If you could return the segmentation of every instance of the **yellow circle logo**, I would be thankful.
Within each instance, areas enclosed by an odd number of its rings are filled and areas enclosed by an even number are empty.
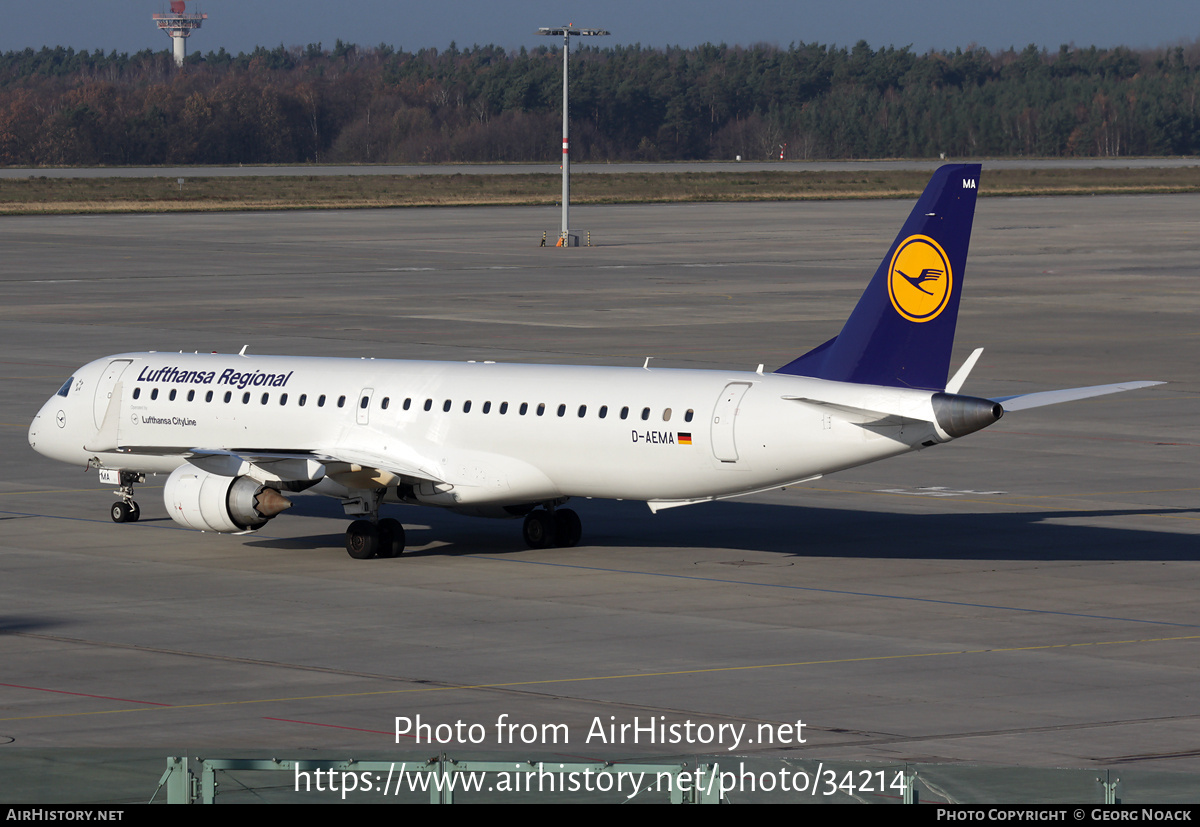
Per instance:
[[[888,276],[888,289],[890,301],[897,312],[910,321],[921,323],[929,321],[937,317],[948,303],[952,290],[953,278],[948,259],[944,251],[936,241],[924,235],[913,235],[903,241],[892,258]]]

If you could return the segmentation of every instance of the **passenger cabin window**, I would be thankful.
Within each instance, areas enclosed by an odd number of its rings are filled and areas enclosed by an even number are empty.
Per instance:
[[[545,403],[539,403],[536,412],[539,417],[544,415],[545,411]]]
[[[140,397],[140,387],[134,389],[134,391],[132,395],[132,398],[136,400]],[[61,392],[60,393],[60,395],[64,395]]]
[[[156,400],[158,395],[158,390],[159,389],[155,388],[151,390],[151,400]]]
[[[261,397],[261,405],[267,405],[269,400],[269,393],[263,393]]]
[[[231,391],[227,391],[224,395],[224,403],[231,403],[232,395]]]
[[[432,407],[432,398],[427,399],[424,405],[424,411],[431,411]]]
[[[509,406],[508,402],[501,402],[499,409],[499,413],[502,415],[506,414]]]
[[[585,417],[587,409],[586,405],[580,405],[578,411],[578,417],[581,418]]]
[[[491,405],[491,401],[485,401],[482,407],[482,413],[486,415],[486,414],[490,413]]]
[[[565,414],[566,408],[566,404],[560,404],[557,410],[557,415],[562,418]]]
[[[647,407],[642,410],[641,419],[644,421],[648,420],[650,415],[650,408]]]
[[[301,394],[298,400],[298,405],[301,407],[305,406],[307,399],[307,394]]]
[[[694,409],[688,409],[685,414],[685,422],[692,422],[694,414]]]
[[[279,404],[282,406],[286,405],[288,398],[288,394],[286,393],[281,394]]]
[[[210,390],[206,392],[205,401],[207,403],[211,402],[213,398],[213,392],[214,391]]]
[[[527,414],[528,408],[528,403],[521,403],[519,410],[519,415],[523,416]]]
[[[318,397],[317,407],[323,407],[326,401],[326,396],[323,394]]]
[[[410,409],[412,400],[410,398],[406,398],[403,403],[402,409],[406,411]]]
[[[360,409],[365,410],[369,406],[370,397],[365,395],[361,397],[360,404]]]
[[[449,412],[452,406],[452,401],[448,399],[444,401],[443,410],[445,412]]]
[[[337,407],[339,408],[343,408],[345,404],[346,398],[343,394],[338,398]]]
[[[463,407],[463,413],[469,413],[471,409],[472,404],[470,400],[464,402]]]
[[[195,390],[188,390],[187,401],[192,402],[195,397]]]
[[[670,421],[672,412],[672,408],[665,408],[663,415],[663,422]]]
[[[387,410],[390,404],[390,397],[384,397],[381,403],[381,410]]]
[[[169,393],[169,401],[173,401],[176,399],[177,393],[176,389],[171,389]]]
[[[248,404],[249,400],[250,402],[251,393],[248,391],[244,393],[242,401],[243,401],[243,404]]]
[[[601,406],[598,414],[600,419],[604,419],[607,415],[608,407],[606,406]]]
[[[627,419],[629,414],[629,410],[628,406],[622,407],[619,417],[623,420]]]

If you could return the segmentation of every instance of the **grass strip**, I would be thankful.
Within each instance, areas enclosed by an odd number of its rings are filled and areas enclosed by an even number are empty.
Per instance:
[[[0,179],[0,214],[138,213],[459,206],[555,205],[560,197],[560,174],[472,174],[468,172],[445,175],[266,176],[186,178],[181,188],[175,178],[50,178]],[[784,170],[759,172],[677,172],[583,173],[572,176],[572,204],[618,204],[912,198],[921,193],[929,174],[915,171],[825,172]],[[979,193],[983,196],[1192,193],[1200,191],[1200,167],[1169,169],[1114,169],[986,170],[986,164]]]

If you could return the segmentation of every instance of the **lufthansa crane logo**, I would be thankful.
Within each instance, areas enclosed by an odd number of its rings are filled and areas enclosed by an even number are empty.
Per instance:
[[[945,252],[935,240],[923,235],[913,235],[904,240],[899,246],[891,261],[888,276],[888,289],[890,301],[897,312],[910,321],[920,323],[927,322],[935,318],[944,310],[952,293],[953,275]]]

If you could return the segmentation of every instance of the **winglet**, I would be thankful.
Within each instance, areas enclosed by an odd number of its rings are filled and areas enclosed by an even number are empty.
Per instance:
[[[941,166],[933,175],[838,337],[778,369],[776,373],[816,377],[837,381],[941,391],[945,390],[980,175],[980,164]]]

